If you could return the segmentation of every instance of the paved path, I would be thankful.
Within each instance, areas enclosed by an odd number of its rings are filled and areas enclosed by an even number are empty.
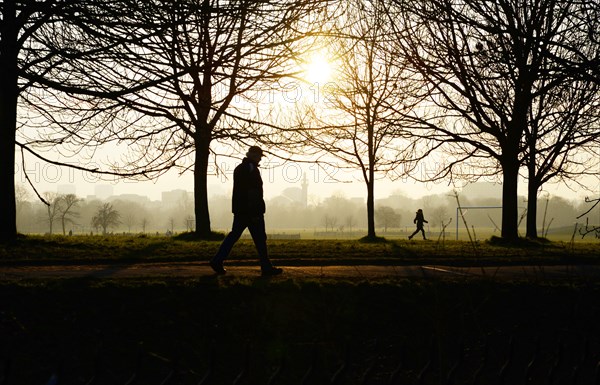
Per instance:
[[[421,278],[444,277],[490,277],[502,279],[583,279],[600,280],[600,266],[585,265],[567,266],[516,266],[484,267],[412,266],[389,266],[358,265],[352,266],[284,266],[284,278],[304,277],[357,278],[365,279],[378,278]],[[114,278],[157,277],[207,277],[215,275],[206,262],[181,262],[177,263],[142,263],[126,265],[100,265],[96,264],[80,265],[34,266],[0,266],[0,281],[35,278],[66,278],[81,277]],[[260,276],[258,266],[244,266],[228,265],[228,276],[241,276],[256,277]]]

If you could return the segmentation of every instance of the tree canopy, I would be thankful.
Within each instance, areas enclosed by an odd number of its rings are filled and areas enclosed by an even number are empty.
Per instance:
[[[169,170],[194,173],[195,232],[202,237],[211,233],[207,178],[211,156],[231,156],[249,144],[275,145],[293,159],[300,145],[316,158],[336,159],[344,167],[359,171],[366,186],[368,237],[375,237],[374,181],[379,177],[408,176],[420,181],[467,179],[495,176],[502,182],[502,236],[510,240],[518,237],[518,176],[525,176],[529,187],[527,236],[537,237],[537,196],[545,183],[557,180],[574,182],[597,166],[600,133],[598,113],[600,74],[599,2],[561,1],[390,0],[337,2],[326,0],[232,0],[74,1],[4,0],[0,5],[0,69],[5,84],[0,89],[0,169],[0,211],[8,224],[0,233],[0,240],[7,241],[16,238],[15,150],[20,150],[23,164],[33,155],[39,160],[107,175],[154,180]],[[335,63],[333,80],[319,88],[326,100],[312,107],[292,100],[293,108],[278,109],[271,93],[284,90],[287,80],[306,81],[302,64],[317,48]],[[433,160],[442,163],[435,174],[417,175],[411,172],[418,162]],[[74,212],[67,210],[62,216],[63,225]]]

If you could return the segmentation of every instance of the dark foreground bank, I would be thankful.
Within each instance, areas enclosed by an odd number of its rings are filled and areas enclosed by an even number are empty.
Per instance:
[[[55,374],[62,384],[146,384],[312,384],[433,384],[512,383],[547,384],[550,379],[556,383],[593,383],[600,354],[600,302],[600,285],[589,282],[516,282],[481,280],[431,280],[291,279],[269,280],[247,277],[211,277],[199,279],[69,279],[24,281],[0,284],[0,379],[5,377],[5,384],[45,384]]]

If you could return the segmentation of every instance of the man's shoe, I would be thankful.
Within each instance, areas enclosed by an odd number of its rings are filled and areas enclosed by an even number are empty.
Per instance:
[[[222,275],[226,274],[226,271],[223,266],[224,265],[211,261],[209,263],[210,266],[217,275]]]
[[[273,276],[282,274],[283,270],[283,269],[275,267],[273,267],[266,269],[262,269],[261,272],[262,276]]]

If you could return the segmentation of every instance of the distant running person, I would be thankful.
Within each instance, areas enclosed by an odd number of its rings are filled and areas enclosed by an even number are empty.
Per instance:
[[[232,206],[232,211],[234,215],[232,229],[222,243],[218,251],[209,263],[215,273],[221,275],[226,273],[223,263],[228,256],[231,250],[246,228],[248,228],[258,252],[262,275],[268,276],[281,274],[283,270],[272,265],[267,253],[266,236],[264,216],[266,207],[263,196],[263,183],[258,167],[263,154],[262,148],[256,146],[251,146],[241,164],[236,167],[234,171]]]
[[[424,219],[424,215],[422,209],[418,209],[416,213],[416,215],[413,221],[413,223],[415,223],[417,227],[415,231],[408,237],[409,241],[411,239],[420,231],[422,232],[423,238],[425,240],[427,239],[425,234],[424,227],[424,223],[428,223],[428,221]]]

